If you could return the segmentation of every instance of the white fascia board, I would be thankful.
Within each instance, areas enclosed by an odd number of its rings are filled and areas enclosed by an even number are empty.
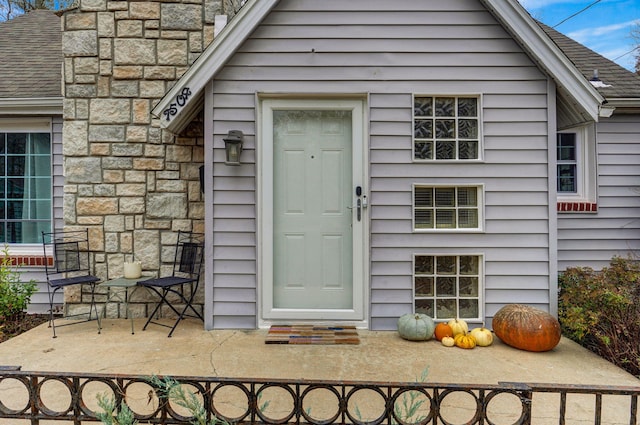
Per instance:
[[[607,98],[607,106],[623,108],[636,108],[640,107],[640,98]]]
[[[542,68],[580,104],[594,121],[598,121],[599,108],[605,99],[591,85],[558,47],[536,23],[521,5],[515,0],[480,0],[510,31],[511,35],[519,40],[520,44],[532,54]]]
[[[182,123],[184,115],[191,115],[190,110],[198,105],[197,99],[210,79],[212,79],[269,12],[280,0],[249,0],[225,28],[204,51],[187,71],[176,83],[173,87],[158,103],[151,112],[154,116],[160,118],[160,126],[174,132],[187,123]]]
[[[47,98],[0,98],[0,115],[29,115],[33,116],[42,115],[62,115],[63,111],[63,97],[49,97]]]

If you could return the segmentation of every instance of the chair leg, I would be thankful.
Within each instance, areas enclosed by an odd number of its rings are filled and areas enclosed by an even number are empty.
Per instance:
[[[95,311],[96,317],[98,324],[98,334],[101,334],[101,324],[100,315],[98,311],[97,304],[95,300],[95,291],[96,283],[90,283],[91,289],[91,298],[89,311],[87,321],[91,321],[93,312]],[[55,321],[54,316],[54,301],[55,295],[59,289],[63,289],[63,287],[55,287],[52,292],[49,286],[49,303],[50,307],[49,314],[49,327],[51,327],[53,331],[53,338],[57,338],[56,331]],[[66,326],[69,324],[63,324],[59,326]]]
[[[195,309],[192,305],[193,298],[193,294],[188,301],[187,300],[183,298],[183,301],[185,301],[185,305],[180,314],[179,314],[177,319],[167,337],[171,337],[178,324],[183,320],[186,315],[187,310],[190,309],[193,311],[197,318],[204,321],[204,320],[201,314],[195,310]]]
[[[156,287],[147,286],[148,289],[150,289],[157,294],[160,298],[160,300],[156,305],[152,313],[149,315],[147,320],[142,330],[146,330],[147,326],[151,323],[155,315],[159,310],[162,305],[162,304],[166,302],[166,297],[168,293],[167,289],[163,289],[161,293],[158,289],[154,288]]]
[[[202,316],[192,305],[196,290],[191,292],[189,298],[184,297],[183,288],[179,290],[171,288],[163,288],[160,292],[157,288],[149,286],[148,288],[153,290],[160,298],[160,299],[153,311],[149,316],[143,328],[143,332],[147,328],[148,324],[152,323],[171,328],[168,337],[171,337],[178,324],[187,316],[186,313],[190,308],[198,319],[205,321]],[[160,309],[162,305],[168,306],[177,316],[175,323],[171,326],[156,322],[152,322],[155,315]],[[167,299],[167,296],[172,293],[175,294],[181,299],[184,304],[184,308],[180,311],[173,306]]]
[[[54,311],[54,307],[53,307],[55,295],[58,289],[61,289],[59,288],[54,288],[52,292],[50,286],[49,289],[49,301],[50,307],[49,311],[50,315],[49,325],[48,327],[52,328],[53,334],[53,338],[57,337],[55,329]]]
[[[90,284],[91,290],[91,299],[89,312],[88,321],[91,321],[92,313],[94,310],[96,314],[96,318],[98,326],[98,334],[101,334],[101,320],[100,315],[98,311],[96,302],[95,301],[95,295],[96,283],[92,283]]]
[[[169,333],[168,337],[171,337],[174,331],[177,326],[186,316],[187,311],[191,309],[197,318],[204,321],[203,317],[199,312],[195,310],[192,303],[197,289],[194,289],[194,285],[190,284],[189,298],[185,298],[184,285],[181,284],[180,291],[175,290],[172,292],[176,293],[184,303],[184,307],[180,313],[172,306],[170,306],[178,316],[174,324]]]

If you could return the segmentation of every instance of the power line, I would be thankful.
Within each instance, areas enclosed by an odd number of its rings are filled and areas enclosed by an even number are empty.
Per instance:
[[[612,60],[615,61],[634,52],[636,50],[640,49],[640,46],[636,46],[636,47],[629,51],[619,56]]]
[[[603,0],[596,0],[596,1],[590,4],[581,10],[566,18],[557,24],[552,27],[554,29],[565,22],[582,13],[596,4],[602,1]]]

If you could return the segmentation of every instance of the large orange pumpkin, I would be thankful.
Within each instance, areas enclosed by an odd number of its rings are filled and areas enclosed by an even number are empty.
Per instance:
[[[536,352],[548,351],[552,349],[559,343],[561,335],[560,325],[557,319],[547,312],[526,305],[516,304],[511,304],[505,306],[498,311],[493,318],[493,332],[506,344],[519,349]]]

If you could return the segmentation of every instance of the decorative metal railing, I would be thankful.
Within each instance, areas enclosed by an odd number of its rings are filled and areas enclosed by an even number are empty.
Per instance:
[[[451,424],[455,423],[482,424],[592,423],[597,424],[618,423],[638,424],[638,399],[640,387],[507,383],[495,385],[467,385],[449,384],[245,379],[233,379],[201,377],[172,377],[173,382],[198,405],[202,407],[208,424],[213,417],[233,423],[298,424]],[[77,424],[100,422],[95,413],[102,411],[97,402],[99,395],[114,402],[116,406],[127,405],[141,424],[190,424],[194,417],[193,411],[161,390],[165,378],[155,377],[53,372],[29,372],[0,367],[0,423],[29,423],[33,425],[55,421]]]

